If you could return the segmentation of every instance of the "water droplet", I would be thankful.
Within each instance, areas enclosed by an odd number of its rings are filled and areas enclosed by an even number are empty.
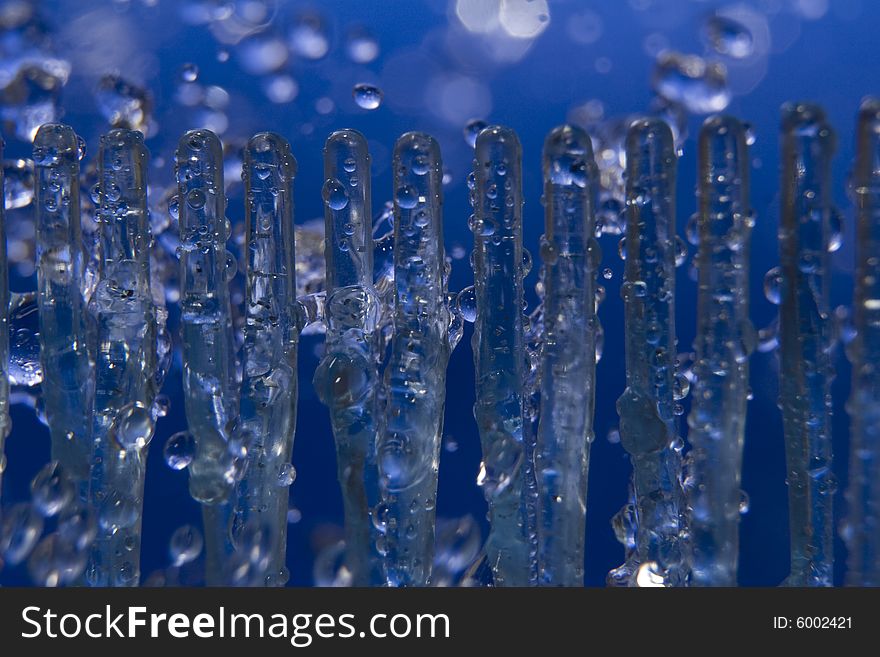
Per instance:
[[[227,250],[225,261],[225,278],[227,283],[232,281],[235,277],[238,271],[238,264],[234,254],[228,251]]]
[[[688,249],[686,243],[681,237],[676,235],[674,240],[675,252],[674,259],[675,257],[675,266],[679,267],[685,263],[688,255]]]
[[[66,542],[82,550],[87,548],[95,539],[97,532],[97,525],[91,510],[82,506],[75,505],[67,507],[59,516],[57,528],[58,535]]]
[[[147,136],[151,135],[151,128],[153,105],[153,99],[148,91],[116,75],[105,75],[100,81],[95,95],[99,110],[111,126],[139,130]]]
[[[605,268],[602,273],[603,274],[603,278],[607,280],[611,280],[613,276],[613,271],[609,268]]]
[[[470,323],[475,322],[477,315],[477,308],[475,286],[468,286],[459,292],[456,298],[456,305],[464,320]]]
[[[721,63],[707,61],[697,55],[687,55],[675,52],[664,52],[658,57],[653,77],[653,84],[656,90],[665,100],[682,105],[690,112],[696,114],[708,114],[725,110],[731,99],[731,93],[727,84],[727,70]]]
[[[167,416],[171,406],[171,400],[166,394],[158,394],[154,400],[151,411],[154,422],[159,419]]]
[[[180,78],[187,83],[193,83],[198,79],[199,73],[199,67],[193,63],[187,62],[182,65],[180,69]]]
[[[58,462],[50,462],[44,466],[31,482],[31,494],[33,503],[36,509],[46,517],[54,516],[65,509],[73,500],[76,493],[74,485],[66,475]]]
[[[327,55],[330,45],[325,24],[321,16],[313,12],[307,12],[297,17],[289,33],[289,44],[292,51],[303,58],[311,60],[318,60]]]
[[[373,36],[361,29],[352,32],[349,37],[346,47],[346,51],[350,59],[354,62],[360,64],[368,63],[373,61],[378,57],[380,50],[379,44]]]
[[[194,210],[200,210],[205,207],[207,200],[205,193],[200,189],[192,189],[187,196],[187,205]]]
[[[280,466],[277,481],[278,487],[289,487],[295,481],[296,475],[296,471],[293,465],[289,463],[285,463]]]
[[[27,558],[37,541],[43,529],[43,519],[34,507],[26,503],[19,503],[5,509],[0,521],[0,553],[8,564],[13,565],[20,563]]]
[[[464,138],[470,147],[475,147],[477,137],[480,132],[489,125],[486,121],[479,119],[473,119],[467,123],[464,129]]]
[[[34,169],[33,162],[22,159],[15,160],[4,160],[2,164],[5,183],[4,194],[5,210],[11,210],[26,207],[32,203],[34,195]]]
[[[738,510],[741,515],[748,513],[750,506],[750,500],[748,494],[744,490],[740,490],[740,498]]]
[[[763,284],[765,297],[769,301],[775,305],[781,304],[782,278],[782,270],[778,267],[774,267],[766,273]]]
[[[419,198],[417,190],[412,185],[405,185],[397,190],[395,196],[395,201],[400,208],[409,210],[415,208],[419,202]]]
[[[332,209],[338,211],[344,209],[348,203],[348,194],[343,184],[334,177],[325,181],[322,191],[322,196],[326,204]]]
[[[690,382],[686,375],[680,372],[675,374],[673,382],[673,396],[674,400],[679,401],[685,398],[689,394],[690,388]]]
[[[835,252],[839,250],[843,242],[843,214],[837,207],[832,207],[829,220],[830,224],[830,235],[827,248],[828,252]]]
[[[752,34],[746,26],[735,20],[718,14],[713,14],[707,19],[704,29],[706,38],[710,46],[718,53],[736,59],[748,58],[754,52],[754,40]]]
[[[104,500],[101,504],[99,516],[99,524],[106,534],[112,534],[120,530],[133,526],[139,517],[138,507],[134,500],[127,493],[120,490],[113,490]]]
[[[33,551],[28,561],[28,571],[34,583],[39,586],[55,587],[67,583],[73,582],[82,572],[86,566],[88,559],[88,554],[77,546],[64,541],[59,534],[50,534],[41,541]]]
[[[188,467],[192,462],[195,456],[196,450],[196,443],[192,434],[187,431],[181,431],[171,436],[167,441],[163,449],[163,453],[166,464],[174,470],[182,470]]]
[[[357,105],[363,109],[368,110],[375,110],[381,105],[383,98],[383,92],[379,87],[364,83],[359,83],[354,86],[352,92],[353,97]]]
[[[139,450],[147,446],[152,438],[154,430],[153,418],[149,410],[141,402],[134,402],[126,405],[120,410],[113,422],[111,429],[114,439],[121,448]]]
[[[169,553],[172,563],[178,567],[193,561],[198,557],[202,550],[203,544],[203,539],[201,534],[197,528],[191,525],[183,525],[174,531],[169,542]]]

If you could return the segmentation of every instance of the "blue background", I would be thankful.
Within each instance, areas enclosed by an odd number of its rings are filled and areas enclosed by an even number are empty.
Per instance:
[[[115,70],[147,87],[154,94],[157,132],[146,141],[158,166],[151,168],[151,185],[160,190],[172,183],[171,156],[178,135],[203,123],[202,108],[185,107],[175,100],[181,64],[191,62],[199,66],[198,84],[222,86],[230,94],[224,143],[236,144],[259,130],[275,130],[289,139],[300,166],[295,189],[297,223],[321,217],[322,143],[330,130],[352,126],[367,135],[372,148],[374,212],[390,197],[389,153],[396,137],[407,130],[424,130],[437,136],[453,181],[445,188],[446,250],[471,247],[465,179],[472,158],[462,130],[469,117],[509,125],[518,131],[524,148],[525,242],[534,255],[542,229],[540,153],[545,134],[586,101],[601,100],[605,118],[646,111],[653,98],[650,82],[654,61],[644,47],[646,36],[684,53],[706,53],[700,29],[711,9],[725,3],[665,0],[618,2],[550,1],[548,26],[518,62],[494,62],[479,45],[481,37],[464,31],[446,0],[279,2],[273,22],[261,35],[284,34],[300,10],[313,9],[323,18],[330,51],[317,62],[292,55],[280,70],[296,79],[300,92],[290,103],[272,104],[263,93],[265,77],[243,71],[241,45],[220,45],[206,25],[192,25],[181,19],[186,2],[41,2],[56,53],[73,61],[73,72],[62,94],[63,119],[87,140],[90,155],[97,152],[97,138],[106,127],[92,93],[99,75]],[[880,89],[880,68],[874,65],[880,4],[864,0],[746,2],[769,16],[770,50],[756,66],[767,70],[746,93],[736,93],[727,110],[754,125],[752,201],[757,214],[752,253],[752,318],[758,329],[769,325],[777,311],[762,294],[762,275],[777,262],[779,106],[788,99],[821,101],[840,136],[834,165],[835,199],[847,218],[843,246],[833,257],[833,306],[852,301],[852,209],[844,189],[853,151],[853,121],[861,98]],[[776,354],[756,353],[752,360],[753,399],[750,403],[742,484],[751,501],[741,524],[740,584],[777,585],[788,572],[787,508],[781,418],[776,405],[778,368]],[[613,271],[599,316],[606,332],[604,354],[598,368],[598,389],[588,497],[586,584],[603,586],[606,572],[622,562],[622,549],[611,532],[610,519],[626,500],[630,466],[623,448],[605,439],[617,422],[614,403],[624,386],[622,302],[619,295],[622,272],[615,236],[602,236],[603,264]],[[298,473],[290,497],[302,518],[289,527],[288,564],[293,585],[310,585],[314,553],[340,536],[341,500],[336,480],[334,448],[327,413],[310,386],[321,338],[305,337],[301,343],[299,415],[293,461]],[[469,325],[450,362],[438,509],[441,518],[471,514],[485,523],[485,503],[475,481],[481,458],[473,416],[473,370]],[[164,388],[173,402],[150,447],[143,529],[142,573],[168,566],[168,538],[183,523],[200,524],[199,507],[188,495],[185,472],[174,472],[164,464],[161,449],[168,435],[185,428],[178,358]],[[48,458],[48,433],[25,404],[12,407],[14,429],[7,442],[8,468],[3,479],[3,503],[26,498],[30,479]],[[834,469],[841,483],[835,500],[838,519],[845,511],[842,493],[846,486],[848,366],[839,348],[834,357],[838,373],[834,386]],[[677,226],[680,235],[694,208],[695,136],[703,117],[692,116],[679,167]],[[685,265],[679,269],[676,311],[679,351],[689,351],[694,331],[695,286]],[[353,63],[344,52],[348,31],[357,25],[368,29],[380,46],[379,57],[366,64]],[[359,108],[352,99],[351,86],[362,81],[377,83],[386,92],[383,106],[371,112]],[[590,44],[571,38],[571,20],[587,11],[601,20],[601,34]],[[457,80],[470,92],[446,101],[451,107],[439,110],[431,87]],[[472,275],[466,258],[453,261],[450,290],[469,286]],[[242,189],[239,183],[230,188],[229,217],[242,220]],[[6,157],[27,157],[30,147],[7,132]],[[35,280],[25,270],[12,273],[14,291],[33,289]],[[836,582],[841,583],[846,548],[837,540]],[[336,105],[329,114],[319,114],[314,103],[327,96]],[[23,582],[21,569],[0,574],[3,583]],[[532,305],[538,265],[527,281]],[[226,63],[216,59],[220,48],[231,53]]]

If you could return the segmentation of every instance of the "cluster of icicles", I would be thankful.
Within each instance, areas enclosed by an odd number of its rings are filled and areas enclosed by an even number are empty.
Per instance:
[[[580,586],[584,577],[586,493],[601,328],[598,319],[597,170],[588,133],[565,125],[547,135],[543,155],[545,231],[541,241],[540,306],[526,316],[523,283],[532,259],[523,247],[521,147],[513,130],[489,125],[476,137],[471,177],[474,286],[451,295],[443,237],[441,152],[434,138],[409,132],[395,143],[393,161],[393,234],[374,241],[370,191],[370,158],[365,138],[353,129],[334,132],[324,146],[325,279],[323,291],[297,297],[293,191],[296,163],[286,140],[265,132],[248,141],[242,162],[246,197],[244,339],[240,348],[235,335],[226,244],[232,230],[226,216],[221,143],[209,130],[193,130],[182,137],[176,154],[180,349],[189,433],[175,435],[164,448],[169,464],[188,471],[191,495],[203,508],[203,533],[176,536],[181,564],[204,552],[204,581],[211,585],[282,585],[288,580],[285,559],[297,395],[297,349],[302,329],[319,323],[327,336],[313,386],[330,412],[344,503],[345,539],[337,583],[361,586],[423,586],[435,583]],[[4,507],[0,529],[1,564],[28,562],[35,581],[46,585],[137,586],[146,455],[163,403],[158,394],[172,362],[164,290],[154,271],[143,136],[120,128],[103,136],[97,160],[93,231],[84,231],[80,197],[81,141],[67,125],[41,127],[34,141],[39,330],[43,414],[51,432],[52,460],[33,480],[32,501]],[[617,403],[621,439],[633,465],[630,501],[613,520],[626,560],[608,575],[608,584],[630,586],[732,585],[736,584],[742,450],[749,387],[748,361],[757,339],[749,317],[749,236],[755,220],[749,202],[748,127],[733,117],[707,118],[699,135],[696,226],[698,284],[696,353],[690,378],[678,371],[674,326],[676,150],[669,126],[655,117],[633,120],[626,134],[624,277],[626,388]],[[829,249],[832,238],[830,166],[836,138],[819,106],[791,103],[783,108],[779,291],[780,384],[789,487],[792,585],[831,585],[833,562],[830,388]],[[880,585],[880,281],[880,100],[867,100],[861,108],[852,181],[858,224],[851,400],[852,426],[848,530],[850,583]],[[474,322],[475,414],[483,455],[478,480],[488,502],[491,530],[479,554],[441,564],[435,558],[435,512],[448,361],[466,321]],[[8,376],[0,374],[0,437],[10,433]],[[688,386],[692,389],[687,455],[677,419]],[[376,274],[374,249],[392,242],[393,263]],[[8,330],[0,329],[0,364],[8,366]],[[2,268],[0,308],[10,308],[6,268]]]

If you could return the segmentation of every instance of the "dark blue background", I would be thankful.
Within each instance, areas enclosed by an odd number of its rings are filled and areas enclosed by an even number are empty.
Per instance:
[[[76,53],[80,41],[99,39],[107,49],[105,61],[75,69],[63,95],[64,119],[86,138],[91,155],[105,126],[91,93],[102,66],[142,81],[155,95],[158,133],[146,140],[154,158],[164,158],[164,166],[151,169],[152,183],[158,187],[172,182],[170,159],[176,139],[184,130],[199,126],[198,112],[174,102],[182,62],[199,65],[199,84],[223,86],[231,95],[225,141],[240,140],[259,130],[274,130],[289,138],[299,163],[295,194],[297,222],[321,217],[322,142],[331,129],[354,127],[369,137],[374,155],[373,188],[374,211],[391,196],[388,155],[396,137],[406,130],[425,130],[437,136],[454,181],[445,189],[446,248],[471,246],[465,180],[471,157],[462,134],[464,122],[447,122],[418,97],[434,75],[463,75],[488,90],[492,106],[482,119],[515,127],[524,146],[525,242],[535,255],[542,226],[540,152],[545,133],[565,120],[572,107],[598,98],[607,118],[647,110],[653,96],[650,85],[653,60],[641,46],[647,34],[661,33],[671,49],[703,54],[700,28],[709,10],[720,3],[667,0],[619,2],[551,1],[549,26],[520,61],[504,65],[477,57],[476,38],[465,35],[444,0],[325,1],[320,3],[280,3],[275,28],[283,35],[287,22],[304,6],[321,12],[330,40],[329,54],[318,62],[293,57],[284,68],[299,82],[299,95],[289,104],[272,104],[263,95],[260,78],[241,71],[234,45],[228,63],[217,62],[218,45],[206,27],[184,24],[177,3],[161,1],[155,8],[133,0],[127,4],[104,2],[45,2],[42,7],[60,54]],[[847,216],[843,248],[834,255],[833,305],[850,303],[852,288],[852,210],[844,189],[853,151],[853,120],[862,96],[880,91],[880,69],[874,65],[880,4],[864,0],[835,0],[819,20],[809,20],[794,10],[801,5],[816,7],[817,1],[748,3],[780,10],[770,22],[772,43],[765,75],[750,93],[735,96],[727,110],[754,125],[752,200],[757,214],[752,253],[752,317],[757,328],[768,326],[777,311],[762,295],[762,275],[777,262],[779,106],[788,99],[810,99],[823,103],[840,136],[834,171],[836,200]],[[788,572],[787,509],[781,419],[776,405],[778,368],[775,354],[756,354],[751,361],[754,400],[750,403],[743,480],[751,508],[742,520],[740,584],[777,585]],[[592,447],[587,520],[587,585],[603,585],[607,571],[622,562],[622,550],[611,532],[610,519],[626,500],[630,467],[623,448],[604,439],[617,420],[614,403],[624,386],[622,306],[619,293],[622,271],[615,236],[604,236],[602,266],[614,270],[600,314],[607,338],[598,371],[596,437]],[[293,460],[298,474],[291,490],[291,504],[301,511],[301,521],[290,526],[288,558],[292,585],[310,585],[314,551],[340,532],[341,508],[328,415],[310,387],[319,338],[307,337],[301,345],[299,416]],[[469,324],[449,366],[445,443],[452,438],[459,448],[442,452],[438,515],[485,517],[485,502],[475,483],[481,453],[472,414],[473,376]],[[163,462],[161,448],[168,435],[185,428],[178,361],[164,388],[172,401],[171,414],[160,422],[150,449],[143,531],[143,575],[168,564],[167,545],[172,531],[186,522],[199,524],[199,507],[188,497],[185,473],[171,471]],[[48,458],[48,433],[27,407],[13,407],[14,429],[7,442],[8,468],[4,478],[4,501],[26,498],[29,479]],[[834,469],[842,483],[836,498],[838,518],[845,512],[842,495],[846,483],[848,367],[840,349],[834,353],[838,374],[834,387]],[[695,136],[702,117],[693,117],[678,169],[678,233],[694,209]],[[676,318],[680,352],[689,350],[694,331],[695,286],[685,266],[679,269]],[[380,43],[380,56],[369,64],[354,64],[345,57],[346,33],[355,25],[367,27]],[[587,7],[602,19],[602,34],[593,44],[580,44],[568,37],[566,21]],[[377,82],[387,92],[383,106],[370,113],[353,103],[350,87],[362,80]],[[466,259],[454,261],[449,289],[465,288],[473,278]],[[242,220],[241,184],[230,189],[230,218]],[[7,136],[7,157],[26,156],[30,146]],[[336,103],[329,115],[316,114],[315,99],[326,96]],[[841,580],[846,550],[838,540],[836,579]],[[33,278],[13,277],[14,290],[33,289]],[[594,63],[600,56],[611,60],[610,72],[599,73]],[[127,28],[119,33],[105,28],[116,20]],[[458,35],[451,45],[444,40],[450,30]],[[533,289],[538,264],[526,284]],[[315,126],[311,134],[302,133],[306,122]],[[20,581],[13,572],[3,578]]]

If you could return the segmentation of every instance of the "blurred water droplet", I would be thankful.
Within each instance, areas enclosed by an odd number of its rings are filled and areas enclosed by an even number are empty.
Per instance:
[[[3,160],[3,172],[5,184],[4,194],[5,210],[11,210],[26,207],[32,203],[34,195],[34,165],[32,160],[18,159],[16,160]]]
[[[368,63],[373,61],[378,57],[380,49],[377,40],[371,35],[362,29],[357,29],[350,34],[346,46],[346,51],[350,59],[354,62],[360,64]]]
[[[724,110],[731,100],[731,93],[727,84],[727,70],[721,63],[708,62],[697,55],[686,55],[674,52],[665,52],[658,57],[653,77],[653,85],[658,94],[668,101],[682,105],[691,113],[700,114],[707,114]]]
[[[151,136],[150,124],[152,119],[153,103],[152,97],[148,91],[128,81],[117,75],[105,75],[99,82],[95,95],[99,110],[112,127],[128,128],[134,130],[139,130],[147,136]]]
[[[43,518],[29,503],[19,503],[5,509],[0,521],[0,553],[8,564],[15,565],[26,559],[35,545],[43,529]]]
[[[748,27],[731,18],[717,14],[713,14],[708,18],[704,27],[704,33],[709,44],[717,53],[737,59],[749,57],[754,52],[754,39]]]
[[[316,13],[304,13],[296,18],[289,33],[289,44],[292,52],[307,59],[314,60],[321,59],[328,53],[330,45],[324,22],[321,16]]]
[[[203,547],[203,539],[201,534],[197,528],[191,525],[183,525],[174,531],[169,542],[169,552],[172,563],[178,567],[195,560],[201,552]]]
[[[66,475],[58,462],[50,462],[44,466],[31,482],[31,493],[32,501],[36,509],[46,517],[54,516],[65,509],[74,499],[76,492],[73,484]]]

